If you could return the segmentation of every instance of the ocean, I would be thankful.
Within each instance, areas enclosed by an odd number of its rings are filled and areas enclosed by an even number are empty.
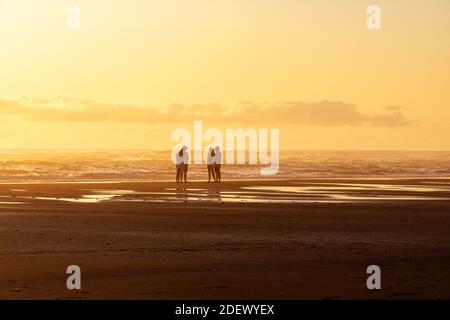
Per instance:
[[[0,154],[0,178],[1,182],[22,181],[87,181],[108,180],[127,181],[134,180],[157,181],[175,180],[175,169],[170,159],[170,151],[123,150],[99,151],[65,151],[43,150],[34,151],[20,150],[2,150]],[[280,166],[278,174],[271,176],[260,176],[261,165],[224,165],[222,169],[223,180],[242,179],[256,179],[349,178],[441,177],[450,177],[450,152],[392,151],[285,151],[280,153]],[[200,180],[207,179],[206,165],[191,165],[189,171],[189,180]]]

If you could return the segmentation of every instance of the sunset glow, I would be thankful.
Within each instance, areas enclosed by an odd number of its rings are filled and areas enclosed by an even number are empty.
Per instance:
[[[191,126],[194,120],[203,120],[206,126],[224,128],[232,123],[242,127],[267,127],[267,122],[281,129],[281,149],[389,149],[450,150],[450,90],[450,40],[448,36],[450,3],[445,0],[421,1],[377,1],[383,12],[383,29],[374,32],[366,28],[368,1],[340,1],[278,1],[259,0],[243,1],[238,7],[229,1],[182,0],[154,1],[76,0],[81,10],[81,29],[73,31],[66,29],[67,7],[72,1],[46,0],[39,1],[1,0],[0,5],[0,148],[121,148],[170,149],[170,134],[175,128]]]

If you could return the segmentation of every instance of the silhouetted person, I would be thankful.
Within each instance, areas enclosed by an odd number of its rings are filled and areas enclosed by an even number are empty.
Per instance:
[[[176,182],[178,183],[182,182],[182,176],[184,164],[183,163],[183,149],[182,149],[177,153],[176,158]]]
[[[181,179],[182,181],[184,176],[184,181],[186,184],[187,180],[187,176],[189,160],[189,155],[187,151],[188,147],[187,146],[183,146],[183,157],[182,155],[183,162],[183,166]]]
[[[215,173],[215,181],[217,182],[221,182],[221,171],[222,157],[222,153],[219,146],[216,146],[215,151],[214,165]]]
[[[214,148],[210,147],[208,152],[207,159],[208,180],[209,184],[211,181],[211,176],[213,181],[215,181],[216,180],[214,164],[215,154]]]

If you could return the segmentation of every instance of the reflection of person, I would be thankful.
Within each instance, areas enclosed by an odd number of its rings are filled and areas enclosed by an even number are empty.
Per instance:
[[[182,159],[183,164],[181,176],[181,182],[182,182],[184,176],[184,182],[187,182],[187,176],[189,160],[189,154],[187,151],[188,147],[187,146],[183,146],[183,154]]]
[[[222,200],[221,196],[221,192],[220,189],[213,187],[212,187],[208,189],[207,199],[210,201],[214,201],[221,202]]]
[[[211,147],[210,147],[208,152],[207,159],[208,181],[209,184],[211,181],[211,176],[214,182],[215,180],[215,170],[214,166],[215,152],[213,148]]]
[[[182,182],[182,178],[183,166],[184,166],[183,161],[183,149],[181,149],[176,155],[176,181],[177,183]]]
[[[215,173],[215,182],[221,182],[221,171],[222,157],[222,153],[219,146],[216,146],[215,151],[214,165]]]

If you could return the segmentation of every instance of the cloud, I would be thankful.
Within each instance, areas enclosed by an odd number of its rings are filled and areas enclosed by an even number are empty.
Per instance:
[[[388,111],[400,111],[406,109],[405,107],[399,106],[387,106],[386,109]]]
[[[383,113],[371,115],[360,112],[354,104],[338,101],[329,101],[325,100],[312,103],[283,101],[271,103],[264,103],[244,101],[228,106],[213,103],[207,104],[196,104],[189,106],[176,103],[163,108],[137,106],[133,105],[120,105],[94,102],[88,100],[60,97],[52,99],[32,98],[24,98],[17,100],[0,100],[0,113],[4,116],[16,116],[29,121],[46,122],[115,122],[138,123],[177,123],[198,120],[209,121],[218,123],[269,124],[292,124],[314,126],[357,126],[365,124],[379,126],[402,126],[407,125],[411,122],[402,113],[402,107],[387,107]]]
[[[401,112],[397,111],[393,112],[390,112],[382,114],[377,114],[372,117],[370,123],[376,126],[403,126],[412,124],[413,122],[405,117]]]
[[[326,101],[322,101],[314,103],[294,102],[278,102],[270,104],[266,104],[247,102],[238,104],[233,113],[241,118],[254,117],[257,115],[267,122],[274,122],[289,123],[303,125],[333,126],[350,125],[359,125],[368,121],[369,117],[359,112],[355,105],[346,103],[339,101],[334,102]]]

